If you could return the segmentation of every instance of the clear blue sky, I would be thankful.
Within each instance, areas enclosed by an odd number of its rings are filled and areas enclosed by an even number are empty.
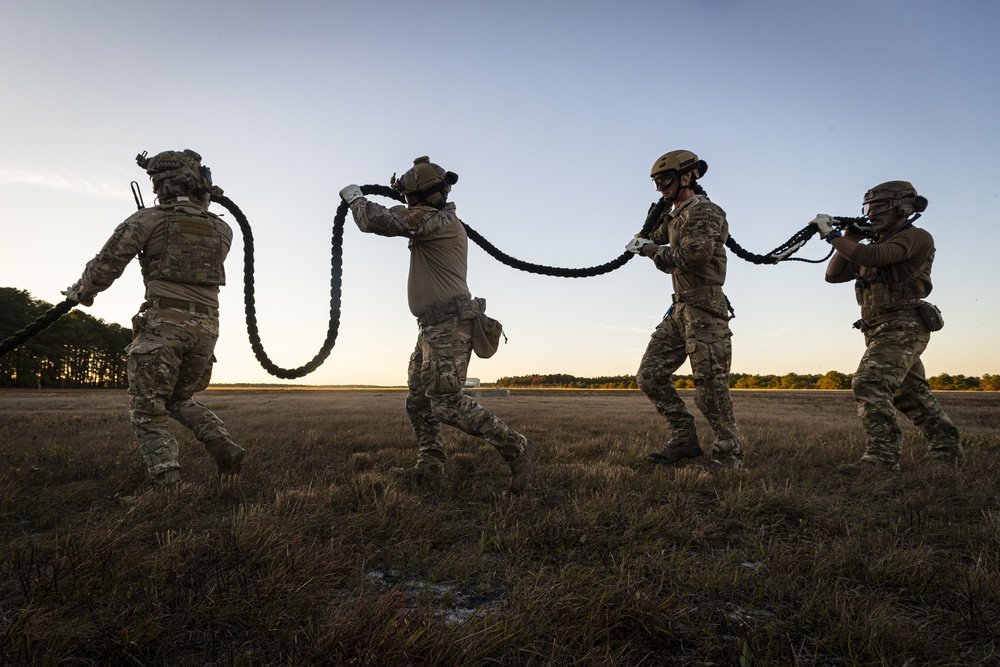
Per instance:
[[[575,267],[599,265],[618,256],[657,196],[647,175],[653,160],[670,149],[692,149],[710,164],[702,185],[728,214],[732,236],[745,248],[762,254],[781,244],[818,213],[859,215],[863,191],[884,180],[909,179],[931,203],[920,223],[938,242],[931,301],[942,307],[947,323],[923,356],[929,373],[1000,373],[1000,299],[993,274],[999,245],[1000,133],[997,122],[1000,3],[855,0],[827,3],[792,0],[653,2],[336,2],[191,2],[6,0],[0,7],[0,239],[0,283],[55,303],[120,221],[134,211],[128,182],[149,183],[132,159],[139,152],[194,148],[255,228],[258,317],[265,348],[278,365],[295,368],[313,357],[325,337],[328,310],[330,230],[342,185],[384,182],[423,154],[461,176],[451,195],[463,220],[511,256],[539,264]],[[473,360],[469,374],[489,381],[505,375],[563,372],[583,376],[631,374],[671,297],[670,279],[641,257],[603,278],[569,279],[532,275],[505,267],[474,246],[470,250],[470,287],[505,325],[510,340],[492,360]],[[863,349],[852,288],[823,282],[824,265],[755,266],[731,255],[727,291],[735,308],[733,371],[763,374],[853,372]],[[406,241],[361,234],[349,218],[344,243],[343,309],[338,344],[322,368],[297,383],[402,385],[417,329],[406,307]],[[242,243],[237,239],[228,268],[215,382],[278,382],[259,367],[248,345],[242,305]],[[86,313],[128,326],[143,296],[135,263]],[[828,247],[815,238],[799,256],[821,258]]]

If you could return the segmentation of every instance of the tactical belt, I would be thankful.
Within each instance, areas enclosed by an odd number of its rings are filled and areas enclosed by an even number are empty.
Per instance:
[[[673,294],[672,299],[673,303],[683,302],[685,299],[698,296],[715,295],[719,295],[723,294],[723,290],[721,286],[701,286]]]
[[[863,332],[866,332],[875,328],[886,322],[908,315],[914,315],[919,316],[919,304],[923,301],[919,299],[911,299],[896,305],[877,310],[875,316],[867,320],[859,319],[852,325]]]
[[[170,298],[161,297],[148,300],[143,306],[143,310],[150,307],[172,308],[195,313],[218,317],[219,312],[217,308],[194,302]]]
[[[476,314],[485,312],[485,299],[460,295],[449,302],[441,305],[433,304],[424,309],[417,318],[418,324],[422,327],[437,325],[452,319],[472,319]]]

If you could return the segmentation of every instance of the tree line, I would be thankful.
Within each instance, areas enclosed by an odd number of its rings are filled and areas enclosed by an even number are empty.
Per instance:
[[[736,389],[850,389],[853,375],[831,370],[824,374],[806,374],[762,375],[731,373],[729,381],[730,387]],[[589,378],[563,374],[536,374],[499,378],[495,383],[497,387],[512,388],[616,389],[638,389],[635,376],[627,375]],[[979,377],[942,374],[927,378],[933,390],[1000,391],[1000,375],[986,374]],[[694,389],[694,378],[690,375],[673,375],[674,386],[681,389]]]
[[[109,323],[74,309],[37,335],[0,358],[0,387],[65,388],[121,388],[127,386],[127,348],[132,338],[131,331],[117,324]],[[0,340],[6,340],[51,309],[54,305],[33,298],[27,291],[0,286]]]

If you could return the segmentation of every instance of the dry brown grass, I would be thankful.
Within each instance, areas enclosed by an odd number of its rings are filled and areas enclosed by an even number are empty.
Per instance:
[[[709,474],[695,462],[669,469],[648,465],[644,455],[666,441],[666,427],[638,392],[516,392],[512,397],[480,399],[503,419],[541,444],[536,489],[521,498],[506,497],[506,467],[488,445],[447,428],[445,443],[451,455],[446,482],[427,489],[392,480],[387,467],[412,464],[415,450],[400,391],[211,391],[201,395],[249,451],[242,477],[219,483],[209,458],[180,426],[184,486],[172,492],[147,492],[122,392],[3,390],[0,401],[0,664],[286,665],[290,664],[719,665],[983,665],[1000,663],[1000,395],[948,392],[939,397],[967,439],[968,463],[959,470],[934,465],[910,428],[899,475],[847,478],[835,473],[836,464],[858,458],[864,441],[849,392],[736,392],[734,398],[747,452],[747,471]]]

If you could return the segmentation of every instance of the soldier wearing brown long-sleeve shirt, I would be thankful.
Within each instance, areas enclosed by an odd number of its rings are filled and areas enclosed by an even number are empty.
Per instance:
[[[939,404],[926,379],[920,356],[928,344],[931,332],[941,328],[943,321],[938,309],[924,300],[932,291],[931,270],[935,249],[932,235],[912,224],[927,207],[927,201],[906,181],[891,181],[876,186],[865,194],[863,212],[871,222],[870,243],[861,243],[864,234],[850,225],[843,235],[834,227],[836,220],[822,215],[812,222],[837,251],[827,267],[826,281],[832,283],[854,282],[862,319],[854,324],[865,334],[866,350],[852,381],[860,418],[869,438],[867,448],[859,463],[840,466],[843,472],[855,473],[871,465],[898,471],[903,437],[896,420],[896,409],[907,415],[928,440],[931,456],[947,462],[958,462],[962,457],[959,432]]]

